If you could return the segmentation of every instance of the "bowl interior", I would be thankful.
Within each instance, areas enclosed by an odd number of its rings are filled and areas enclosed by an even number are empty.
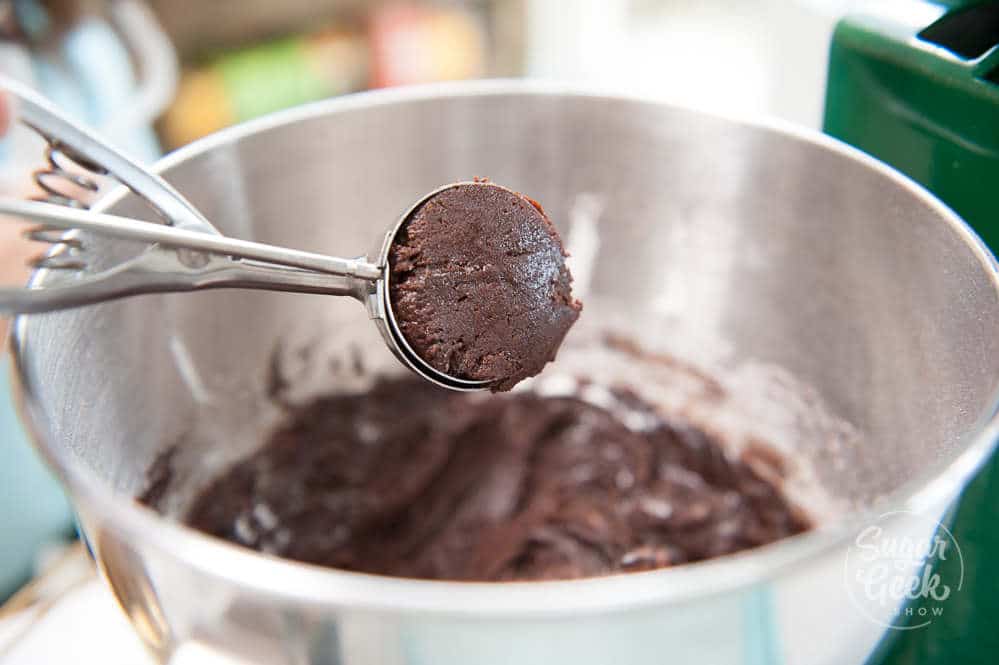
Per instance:
[[[643,343],[731,379],[729,385],[755,405],[748,411],[783,427],[782,444],[815,470],[823,488],[859,508],[955,459],[991,412],[999,375],[999,298],[992,264],[949,213],[900,179],[823,141],[658,104],[581,95],[487,92],[320,105],[209,139],[168,160],[165,176],[228,235],[343,256],[362,255],[417,198],[445,183],[482,176],[538,199],[568,239],[586,307],[583,330],[611,329],[640,334]],[[358,389],[372,373],[401,371],[358,303],[342,298],[240,291],[139,297],[69,312],[27,317],[21,321],[22,366],[50,438],[43,444],[62,469],[90,471],[114,491],[132,497],[146,486],[148,467],[172,445],[180,451],[175,461],[185,487],[194,488],[261,443],[261,432],[280,417],[267,392],[276,365],[303,399],[317,391]],[[94,249],[97,267],[137,251],[131,244],[105,244]],[[151,217],[134,197],[123,196],[109,207],[114,213]]]

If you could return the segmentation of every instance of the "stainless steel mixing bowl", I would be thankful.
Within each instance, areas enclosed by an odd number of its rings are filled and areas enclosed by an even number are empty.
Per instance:
[[[244,452],[252,438],[240,424],[256,417],[272,350],[291,326],[322,318],[314,334],[334,338],[345,330],[377,335],[356,305],[322,297],[238,291],[144,297],[63,313],[19,317],[13,342],[23,402],[37,444],[70,489],[83,529],[109,584],[142,637],[162,660],[225,654],[239,662],[381,664],[754,662],[859,663],[882,631],[850,602],[842,572],[847,549],[860,528],[884,510],[906,511],[884,522],[899,531],[942,512],[995,445],[999,354],[999,292],[994,259],[963,223],[923,190],[871,159],[822,136],[786,127],[734,121],[660,103],[500,83],[360,94],[286,112],[209,137],[163,160],[158,169],[227,234],[329,253],[363,252],[410,201],[441,184],[482,175],[536,197],[563,224],[582,194],[601,201],[598,248],[589,293],[623,303],[634,326],[672,337],[695,333],[703,345],[724,344],[730,356],[778,364],[819,390],[830,410],[856,426],[863,438],[858,453],[842,466],[828,465],[817,448],[803,441],[797,455],[815,460],[831,491],[853,501],[855,509],[805,535],[737,556],[654,572],[570,582],[490,585],[392,579],[320,569],[251,552],[185,529],[132,501],[157,455],[179,440],[195,457],[192,473]],[[228,434],[208,445],[190,434],[194,422],[219,421]],[[115,193],[102,206],[115,213],[142,214],[137,202]],[[135,250],[121,243],[104,249],[106,262]]]

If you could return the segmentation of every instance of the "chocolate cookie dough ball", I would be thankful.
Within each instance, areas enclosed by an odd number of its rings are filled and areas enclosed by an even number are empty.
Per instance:
[[[389,254],[391,299],[396,322],[411,348],[433,368],[456,378],[489,382],[492,391],[507,391],[520,381],[540,372],[545,364],[553,359],[566,333],[578,317],[582,305],[571,296],[571,275],[565,264],[566,252],[552,223],[537,202],[503,187],[485,182],[458,184],[438,193],[419,206],[398,233]]]

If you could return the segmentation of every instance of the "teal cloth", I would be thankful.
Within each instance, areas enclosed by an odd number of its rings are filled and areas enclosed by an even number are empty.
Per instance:
[[[60,486],[29,442],[16,416],[11,397],[9,357],[0,359],[0,603],[31,577],[38,550],[43,545],[72,535],[72,519],[69,505]]]

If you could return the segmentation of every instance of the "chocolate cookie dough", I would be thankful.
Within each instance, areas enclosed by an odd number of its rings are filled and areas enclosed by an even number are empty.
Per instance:
[[[463,379],[490,382],[492,391],[507,391],[520,381],[538,373],[553,358],[566,333],[578,317],[582,305],[571,296],[571,276],[565,264],[565,252],[557,232],[539,204],[515,192],[485,181],[455,185],[433,196],[414,211],[397,236],[389,253],[391,301],[396,321],[406,340],[419,357],[444,374]]]
[[[544,397],[531,392],[499,396],[445,392],[417,379],[383,381],[366,394],[328,397],[297,409],[259,452],[231,469],[201,493],[185,519],[191,526],[247,547],[298,560],[342,569],[416,578],[490,581],[565,579],[651,569],[710,558],[765,544],[809,528],[809,521],[784,498],[780,490],[756,471],[760,460],[731,460],[711,437],[696,429],[666,421],[630,391],[601,391],[606,409],[575,397]]]

